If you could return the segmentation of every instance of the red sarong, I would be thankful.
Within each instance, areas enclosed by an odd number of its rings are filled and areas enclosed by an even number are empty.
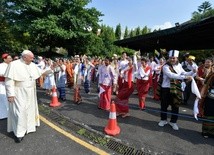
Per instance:
[[[101,83],[101,87],[105,90],[104,92],[100,94],[99,106],[98,107],[104,110],[109,110],[110,108],[111,101],[112,87],[110,86],[102,85]]]
[[[123,85],[122,89],[120,91],[117,96],[116,101],[115,99],[116,111],[118,113],[127,113],[129,112],[129,108],[128,103],[130,95],[133,93],[134,89],[134,85],[132,82],[131,85],[127,82],[124,82]]]
[[[119,75],[118,80],[118,92],[122,89],[123,85],[123,77],[122,79]]]
[[[139,101],[139,107],[142,109],[146,108],[145,107],[145,100],[149,90],[150,85],[150,81],[149,80],[145,80],[137,79],[136,85],[138,93]]]
[[[74,98],[73,96],[74,102],[79,103],[77,102],[81,101],[80,88],[81,87],[77,86],[74,88]]]

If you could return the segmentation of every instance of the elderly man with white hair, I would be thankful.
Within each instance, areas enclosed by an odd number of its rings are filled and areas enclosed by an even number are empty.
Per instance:
[[[9,132],[13,132],[15,136],[15,142],[20,143],[22,140],[25,134],[36,131],[36,126],[40,125],[38,108],[36,92],[36,79],[37,79],[42,75],[42,71],[32,62],[34,58],[34,54],[30,51],[25,49],[22,53],[22,55],[21,59],[16,60],[10,63],[4,75],[5,79],[6,91],[8,97],[9,105],[8,123],[7,130]]]

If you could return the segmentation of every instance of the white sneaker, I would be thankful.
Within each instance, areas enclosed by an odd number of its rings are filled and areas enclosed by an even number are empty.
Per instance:
[[[179,130],[179,128],[177,124],[175,123],[169,122],[170,126],[175,130]]]
[[[167,124],[168,124],[167,120],[162,120],[157,124],[161,127],[162,127],[166,125]]]

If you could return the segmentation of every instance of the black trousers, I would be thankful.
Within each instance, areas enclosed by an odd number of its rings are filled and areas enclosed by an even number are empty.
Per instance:
[[[191,81],[184,82],[186,83],[185,91],[184,89],[183,95],[184,99],[182,100],[184,100],[184,104],[188,104],[187,103],[189,99],[191,94]]]
[[[171,115],[171,119],[170,122],[175,123],[177,122],[178,116],[173,114],[178,114],[179,110],[179,107],[176,107],[173,103],[173,97],[171,93],[170,92],[170,88],[161,88],[161,120],[167,120],[167,110],[170,104],[171,106],[171,113],[174,113]]]

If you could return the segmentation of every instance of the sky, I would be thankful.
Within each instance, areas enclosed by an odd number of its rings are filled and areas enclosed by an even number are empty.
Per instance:
[[[122,30],[124,30],[126,26],[130,29],[138,28],[136,27],[140,26],[142,28],[145,26],[152,29],[152,30],[161,28],[162,29],[171,28],[169,27],[174,27],[177,22],[181,24],[191,19],[193,11],[197,11],[198,7],[205,1],[209,1],[212,5],[212,8],[214,8],[214,0],[93,0],[87,7],[94,7],[104,15],[99,18],[103,21],[99,24],[104,24],[112,27],[115,29],[118,24],[122,24],[121,25]]]

